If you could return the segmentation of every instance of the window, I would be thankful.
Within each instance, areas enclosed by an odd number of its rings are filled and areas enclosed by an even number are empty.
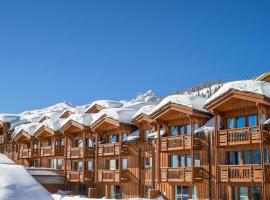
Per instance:
[[[178,134],[178,127],[171,127],[171,136],[177,136]]]
[[[90,160],[86,162],[86,166],[88,170],[93,170],[94,166],[93,168],[93,160]]]
[[[126,159],[122,159],[122,167],[123,169],[127,169],[128,167],[128,160]]]
[[[241,156],[241,152],[227,152],[227,164],[230,165],[238,165],[240,164]]]
[[[200,153],[195,153],[194,156],[194,163],[195,167],[200,167]]]
[[[248,193],[248,187],[240,187],[239,191],[240,195],[240,196],[239,200],[248,200],[249,199],[248,196],[249,196]]]
[[[110,143],[114,143],[118,142],[118,135],[110,135],[109,143],[110,141]]]
[[[191,160],[191,156],[188,154],[186,155],[187,167],[191,167],[192,163]]]
[[[122,133],[122,140],[126,139],[127,135],[127,133]]]
[[[197,190],[196,186],[193,186],[192,191],[192,199],[197,200]]]
[[[237,120],[237,128],[242,128],[246,127],[245,122],[245,117],[238,117]]]
[[[180,134],[183,135],[185,134],[185,126],[183,125],[184,126],[180,126]]]
[[[232,129],[236,127],[236,122],[235,118],[230,118],[228,120],[227,119],[228,129]]]
[[[145,139],[147,140],[149,136],[149,135],[151,132],[151,130],[145,130]]]
[[[109,168],[110,170],[114,170],[118,169],[118,160],[109,160]]]
[[[175,186],[175,199],[178,200],[188,200],[189,198],[189,187],[187,186]]]
[[[248,126],[251,127],[259,125],[258,124],[258,120],[257,115],[250,115],[252,116],[248,116]]]
[[[185,167],[185,155],[180,155],[180,167]]]
[[[268,149],[264,149],[264,161],[265,163],[269,163],[269,158]]]
[[[186,134],[189,135],[191,134],[191,125],[186,125]]]
[[[81,161],[76,161],[78,162],[74,162],[74,170],[77,171],[81,171],[83,167],[83,162]]]
[[[152,158],[145,158],[145,169],[153,168],[152,167]]]
[[[88,138],[90,139],[87,139],[87,143],[88,147],[93,147],[93,143],[92,139]]]
[[[178,155],[172,155],[171,158],[171,167],[176,168],[178,167],[178,163],[179,163],[178,159]]]
[[[153,189],[152,188],[151,186],[145,186],[144,195],[145,198],[148,198],[149,196],[149,191]]]
[[[195,123],[194,126],[194,131],[198,129],[199,129],[199,127],[197,123]]]
[[[252,200],[257,200],[261,199],[261,188],[259,187],[252,187],[251,190],[252,196]]]

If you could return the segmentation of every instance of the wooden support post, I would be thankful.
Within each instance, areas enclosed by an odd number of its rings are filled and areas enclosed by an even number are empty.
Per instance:
[[[214,110],[214,120],[215,124],[214,141],[215,156],[215,181],[216,185],[215,183],[216,191],[216,200],[219,200],[219,183],[218,176],[219,178],[218,171],[219,164],[218,159],[218,131],[219,127],[218,120],[218,115]]]
[[[83,153],[82,157],[83,155],[82,162],[83,162],[82,165],[82,173],[83,177],[82,181],[84,184],[85,179],[86,165],[86,131],[84,130],[82,130],[83,138]]]
[[[192,185],[194,182],[194,166],[195,168],[194,163],[194,120],[193,116],[189,115],[191,130],[191,165],[192,169],[191,167],[192,179]]]
[[[119,132],[119,176],[120,176],[119,178],[121,181],[122,173],[123,166],[122,161],[122,131],[120,127]]]
[[[98,154],[98,150],[99,146],[98,148],[98,142],[99,136],[96,132],[95,137],[95,170],[94,168],[95,172],[94,175],[95,173],[95,182],[97,185],[98,181],[98,161],[99,159]]]
[[[260,156],[261,161],[262,175],[262,199],[265,200],[266,200],[266,196],[265,179],[265,170],[264,159],[265,161],[264,156],[264,143],[263,126],[263,120],[262,122],[263,114],[263,110],[261,105],[259,104],[257,104],[259,123],[259,129],[261,138],[260,143],[260,150],[261,158]]]
[[[161,163],[160,158],[160,147],[161,143],[160,134],[160,125],[161,124],[157,123],[157,155],[158,153],[157,160],[157,170],[158,168],[157,173],[157,179],[159,183],[161,179],[160,174],[160,168],[161,164],[160,161]]]

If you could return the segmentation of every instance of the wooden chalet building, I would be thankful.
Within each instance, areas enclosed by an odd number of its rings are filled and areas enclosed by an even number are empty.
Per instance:
[[[249,90],[249,85],[261,83],[253,83],[246,81],[236,83],[241,87],[235,88],[232,83],[230,88],[222,93],[218,92],[208,100],[206,106],[207,110],[213,113],[215,121],[214,145],[215,155],[214,162],[215,172],[212,172],[216,178],[216,184],[215,199],[264,199],[270,199],[270,166],[269,162],[270,136],[269,132],[263,128],[263,124],[270,115],[270,99],[262,94],[256,94],[253,90]],[[258,85],[254,90],[266,90],[270,89],[268,82],[267,85]],[[247,88],[246,91],[240,91],[242,88]]]
[[[224,84],[217,92],[207,99],[203,97],[191,95],[170,95],[161,101],[144,103],[126,108],[121,102],[113,101],[96,101],[82,112],[77,112],[75,108],[66,110],[55,119],[51,116],[42,116],[38,122],[25,124],[20,129],[10,130],[10,123],[4,121],[0,123],[0,151],[35,174],[35,170],[48,171],[63,176],[63,183],[42,184],[52,193],[57,189],[69,190],[76,194],[86,195],[90,197],[99,198],[103,197],[117,199],[140,198],[155,198],[159,196],[169,200],[186,200],[190,199],[207,200],[270,200],[270,119],[270,90],[270,74],[266,73],[255,80],[239,81]],[[58,128],[48,125],[50,120],[54,122],[58,119]]]
[[[65,143],[64,152],[64,172],[66,179],[65,184],[67,189],[71,190],[76,194],[82,194],[87,195],[89,188],[94,188],[94,148],[93,143],[94,139],[91,131],[88,126],[73,120],[70,120],[61,127],[60,131],[64,136],[64,145]]]

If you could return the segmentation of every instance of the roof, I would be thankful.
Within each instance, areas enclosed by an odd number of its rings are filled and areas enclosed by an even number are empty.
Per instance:
[[[201,112],[208,113],[207,110],[204,109],[204,105],[207,99],[204,97],[192,95],[187,95],[178,94],[174,95],[171,95],[167,97],[166,97],[156,106],[154,108],[150,114],[152,115],[158,111],[162,108],[170,104],[175,104],[187,107]]]
[[[206,101],[205,105],[209,105],[210,104],[222,96],[232,91],[238,91],[245,92],[253,94],[261,95],[265,97],[270,98],[270,83],[262,81],[250,80],[244,80],[242,81],[237,81],[225,83],[219,90]]]

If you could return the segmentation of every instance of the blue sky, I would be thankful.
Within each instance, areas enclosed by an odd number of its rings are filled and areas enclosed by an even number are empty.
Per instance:
[[[24,110],[42,107],[63,101],[67,101],[77,105],[88,103],[95,99],[128,99],[141,92],[151,89],[159,95],[167,95],[176,90],[182,90],[206,82],[217,80],[222,80],[226,81],[249,78],[270,70],[270,58],[269,54],[270,40],[270,1],[244,1],[226,0],[214,1],[172,0],[168,1],[150,0],[84,0],[76,1],[62,0],[32,1],[28,0],[20,1],[0,1],[0,79],[1,89],[0,112],[19,112]]]

